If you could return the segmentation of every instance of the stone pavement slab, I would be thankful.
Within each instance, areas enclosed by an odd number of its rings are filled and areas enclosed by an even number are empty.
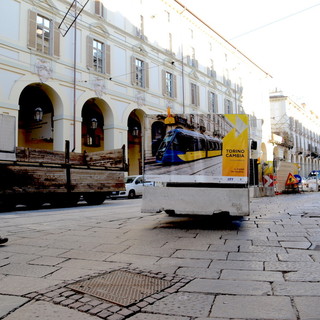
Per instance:
[[[12,296],[4,295],[0,295],[0,318],[1,318],[6,315],[13,310],[14,310],[17,308],[18,308],[24,304],[29,301],[29,299],[21,297]]]
[[[30,265],[34,265],[49,266],[55,266],[58,264],[63,262],[67,260],[66,258],[52,257],[45,256],[38,258],[31,261],[30,260]]]
[[[72,280],[76,279],[93,274],[95,271],[93,270],[81,268],[73,267],[64,267],[50,275],[46,276],[46,279],[53,280],[61,280],[59,281],[68,280]]]
[[[57,280],[53,280],[41,278],[28,277],[20,276],[13,276],[9,275],[0,279],[0,294],[19,295],[24,295],[33,291],[43,289],[61,282],[61,281]]]
[[[214,303],[210,317],[220,317],[224,319],[227,318],[263,320],[297,320],[289,297],[260,296],[218,296]]]
[[[181,289],[182,291],[193,292],[211,293],[218,294],[239,294],[260,295],[264,295],[271,294],[271,287],[269,283],[256,281],[245,281],[239,280],[235,281],[229,280],[221,280],[199,279],[195,279],[189,283],[183,288]]]
[[[224,261],[220,260],[216,260],[211,263],[210,268],[219,269],[224,270],[222,269],[237,270],[261,270],[261,272],[264,268],[264,262],[260,261],[234,261],[230,260]]]
[[[265,264],[265,270],[270,271],[281,271],[286,272],[290,271],[307,270],[319,270],[320,268],[320,263],[316,262],[308,262],[294,261],[290,261],[282,262],[284,261],[273,262],[267,261]]]
[[[19,212],[12,214],[1,213],[0,233],[9,236],[10,242],[0,250],[0,298],[9,295],[14,299],[31,299],[12,314],[10,320],[17,320],[25,309],[26,315],[33,314],[42,320],[51,311],[59,315],[53,319],[94,319],[91,314],[106,320],[253,320],[319,320],[320,278],[320,251],[314,245],[320,245],[320,219],[306,218],[302,214],[304,203],[314,203],[320,208],[319,194],[309,195],[294,195],[252,200],[254,213],[245,218],[240,229],[218,229],[199,224],[193,217],[168,217],[164,213],[141,215],[139,199],[118,202],[114,201],[98,206]],[[164,277],[168,280],[175,278],[178,283],[137,303],[133,306],[121,308],[113,304],[99,301],[100,305],[93,305],[95,301],[68,288],[68,284],[83,278],[93,277],[102,273],[123,268],[140,273]],[[312,247],[306,248],[310,240]]]
[[[257,253],[268,253],[281,254],[285,254],[287,253],[286,249],[281,247],[275,246],[276,247],[268,246],[259,246],[249,245],[251,246],[245,245],[241,245],[240,248],[240,252],[247,252],[252,253],[250,252]]]
[[[107,262],[111,262],[120,263],[118,262],[124,263],[131,264],[137,267],[155,264],[155,263],[161,258],[148,255],[139,255],[122,253],[118,253],[113,255],[106,259],[104,260]]]
[[[32,320],[36,319],[47,320],[59,320],[57,319],[66,320],[95,320],[102,319],[97,317],[70,309],[66,307],[62,307],[62,306],[47,302],[41,301],[34,301],[27,304],[14,312],[5,318],[7,320]]]
[[[41,257],[40,255],[27,254],[17,253],[11,253],[11,256],[7,258],[4,260],[0,260],[1,262],[12,263],[27,263]]]
[[[294,253],[282,254],[278,254],[278,257],[279,261],[300,261],[311,262],[315,261],[311,258],[311,254],[307,252],[305,253],[301,252],[299,253]]]
[[[312,282],[319,282],[320,276],[320,269],[318,270],[302,270],[295,272],[289,272],[284,275],[286,281],[293,281]]]
[[[278,259],[275,253],[265,253],[267,252],[261,253],[256,253],[252,252],[248,253],[240,252],[231,252],[228,256],[228,260],[241,261],[278,261]]]
[[[115,261],[109,262],[90,260],[76,259],[72,259],[61,263],[57,266],[64,268],[64,267],[69,268],[77,268],[90,270],[101,271],[117,268],[125,267],[127,263],[113,262]]]
[[[103,261],[104,260],[111,256],[113,253],[100,252],[96,252],[91,250],[90,251],[86,250],[70,250],[68,251],[63,253],[59,255],[59,257],[64,258],[76,259],[91,260]]]
[[[206,268],[183,267],[176,270],[176,274],[183,276],[187,276],[197,278],[217,279],[219,278],[221,271],[220,269]]]
[[[320,317],[320,308],[319,297],[296,297],[294,299],[300,318],[300,320],[318,320]]]
[[[221,260],[226,260],[227,258],[228,252],[214,252],[210,251],[192,250],[178,250],[172,254],[172,257],[183,258],[202,259]]]
[[[170,248],[181,249],[200,250],[207,250],[209,246],[208,243],[202,240],[198,240],[193,238],[180,238],[173,241],[163,246],[163,248]]]
[[[273,240],[253,240],[253,246],[260,246],[267,247],[265,246],[278,247],[276,246],[281,247],[280,243],[278,242],[280,241]]]
[[[200,293],[193,293],[181,292],[172,295],[156,302],[152,305],[146,307],[142,310],[153,313],[158,313],[170,315],[176,315],[198,317],[204,317],[208,316],[214,299],[214,295],[208,295]]]
[[[191,317],[172,316],[171,314],[170,316],[166,315],[157,314],[147,313],[139,313],[127,319],[130,320],[189,320],[190,318]]]
[[[15,242],[11,243],[11,241],[9,238],[10,241],[6,246],[2,246],[1,248],[1,252],[13,253],[17,253],[34,255],[38,255],[39,251],[44,249],[37,246],[33,246],[22,244],[15,244]],[[29,240],[23,240],[28,243]]]
[[[211,261],[210,260],[200,259],[196,259],[184,258],[186,259],[178,258],[161,258],[154,264],[159,265],[171,266],[184,267],[200,267],[205,268],[209,267]]]
[[[285,281],[281,272],[275,272],[247,270],[222,270],[221,276],[220,279],[235,280],[239,280],[239,279],[243,280],[254,281],[264,281],[268,282],[281,281]]]
[[[0,269],[3,274],[10,275],[24,276],[31,277],[42,277],[46,275],[50,274],[58,270],[59,268],[52,267],[50,266],[32,265],[25,263],[12,263],[9,265],[5,266]]]
[[[126,254],[141,255],[146,256],[151,255],[149,256],[164,257],[170,257],[176,250],[172,248],[164,248],[152,247],[146,246],[145,244],[143,245],[135,245],[131,247],[124,251],[122,252]]]
[[[307,249],[311,246],[311,243],[309,242],[301,242],[285,241],[280,241],[280,243],[284,248]]]
[[[274,295],[289,296],[315,296],[319,297],[319,303],[320,301],[320,283],[318,279],[318,282],[286,282],[276,283],[278,282],[273,283],[273,287]],[[319,317],[320,319],[320,314]]]

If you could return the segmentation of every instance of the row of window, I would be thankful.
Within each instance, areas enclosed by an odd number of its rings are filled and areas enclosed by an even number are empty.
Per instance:
[[[57,25],[48,19],[30,10],[29,13],[29,33],[28,46],[33,49],[44,54],[49,55],[59,56],[60,44],[60,34],[58,30]],[[87,67],[99,73],[106,74],[111,74],[110,55],[110,45],[88,36],[86,44],[87,46]],[[131,81],[133,85],[146,89],[149,88],[149,66],[147,62],[140,58],[133,56],[131,62]],[[177,98],[177,77],[171,72],[162,69],[162,92],[164,96],[173,99]],[[200,105],[199,90],[199,86],[195,83],[190,83],[190,97],[191,105],[198,107]],[[218,101],[216,93],[210,91],[208,94],[208,112],[218,113]],[[232,101],[225,98],[224,113],[234,113]]]
[[[187,53],[186,59],[186,63],[191,67],[198,68],[198,61],[196,58],[196,54],[194,46],[188,46],[185,49]],[[144,29],[144,19],[143,15],[139,15],[138,26],[136,29],[136,36],[144,40],[147,40]],[[105,17],[105,13],[106,9],[103,4],[103,0],[95,0],[94,13],[99,16]],[[173,54],[173,36],[171,32],[168,32],[167,37],[167,45],[166,49],[169,53]],[[207,69],[207,75],[215,79],[216,79],[216,72],[214,69],[214,64],[212,59],[209,59],[209,66]],[[164,11],[166,17],[167,23],[171,23],[171,15],[169,11]],[[193,30],[189,28],[187,32],[188,32],[190,41],[194,39],[194,34]],[[213,46],[211,42],[209,42],[208,48],[211,53],[213,50]],[[227,55],[225,55],[225,59],[227,62]],[[229,73],[226,69],[226,75]]]
[[[293,130],[301,135],[302,135],[308,138],[319,141],[320,139],[320,135],[305,127],[304,127],[300,121],[295,119],[292,117],[290,117],[289,120],[289,127],[292,131]]]

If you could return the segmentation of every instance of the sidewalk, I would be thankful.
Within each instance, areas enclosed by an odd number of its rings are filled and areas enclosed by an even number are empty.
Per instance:
[[[100,206],[1,213],[0,235],[9,236],[9,243],[0,247],[0,319],[12,320],[59,319],[96,320],[100,319],[117,320],[127,319],[134,320],[224,320],[228,319],[283,320],[320,320],[320,193],[304,193],[251,200],[251,216],[245,218],[242,224],[219,219],[180,217],[170,217],[165,214],[140,214],[141,200],[111,200]]]

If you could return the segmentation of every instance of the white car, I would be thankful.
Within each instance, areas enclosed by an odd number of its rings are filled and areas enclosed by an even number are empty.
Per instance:
[[[320,171],[318,170],[314,170],[310,172],[308,176],[305,180],[303,184],[303,191],[320,191]]]
[[[154,182],[149,181],[145,181],[144,176],[142,175],[139,175],[135,176],[129,176],[126,178],[125,185],[126,190],[124,191],[116,191],[112,192],[110,196],[111,198],[126,197],[130,199],[132,199],[138,196],[142,196],[144,186],[153,186]]]

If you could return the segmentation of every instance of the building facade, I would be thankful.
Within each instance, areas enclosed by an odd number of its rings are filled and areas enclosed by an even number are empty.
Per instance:
[[[70,141],[71,149],[78,152],[106,150],[126,146],[130,174],[141,173],[143,141],[153,141],[167,131],[165,124],[154,125],[151,137],[143,137],[145,128],[144,115],[166,113],[169,107],[172,114],[247,113],[251,118],[251,140],[255,141],[257,146],[251,153],[253,159],[272,160],[273,152],[270,142],[271,136],[269,97],[269,75],[252,61],[176,0],[138,0],[78,1],[74,3],[70,0],[2,0],[0,4],[0,92],[0,113],[16,116],[16,146],[64,151],[66,139]],[[206,129],[208,134],[214,135],[212,125]],[[152,150],[145,150],[148,154],[152,157]]]
[[[320,135],[319,131],[320,125],[320,117],[304,103],[297,103],[291,98],[280,91],[270,93],[271,118],[272,138],[270,142],[274,145],[273,153],[273,157],[276,164],[280,161],[284,161],[288,162],[297,163],[299,168],[299,172],[302,177],[307,177],[311,170],[320,170]]]

